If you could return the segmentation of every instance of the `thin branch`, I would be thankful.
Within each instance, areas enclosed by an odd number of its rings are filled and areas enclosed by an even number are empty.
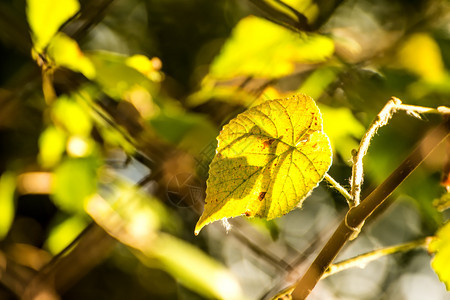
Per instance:
[[[395,97],[392,97],[376,117],[363,137],[360,143],[360,146],[356,154],[353,159],[354,163],[352,168],[351,189],[352,200],[350,207],[359,205],[360,201],[360,194],[363,181],[363,159],[366,154],[372,139],[378,130],[378,129],[387,124],[390,119],[396,111],[400,110],[405,111],[410,115],[421,119],[420,114],[428,113],[445,114],[450,114],[450,108],[442,106],[436,108],[438,109],[419,106],[402,104],[401,100]]]
[[[369,263],[381,257],[393,254],[403,252],[407,252],[419,248],[426,248],[432,239],[431,237],[425,238],[394,246],[384,248],[365,253],[329,266],[329,267],[324,273],[321,279],[323,279],[327,277],[348,269],[356,267],[363,268]]]
[[[425,159],[439,144],[449,136],[450,130],[450,118],[447,118],[444,122],[424,138],[420,143],[402,163],[393,171],[389,177],[372,192],[369,196],[364,199],[359,206],[352,207],[348,212],[345,217],[304,275],[296,283],[276,294],[278,296],[288,294],[292,292],[296,299],[305,299],[311,292],[342,248],[346,243],[354,232],[355,228],[359,227],[388,197]]]
[[[401,101],[396,98],[392,98],[383,108],[378,114],[363,137],[360,143],[359,149],[356,154],[353,158],[354,161],[352,169],[351,188],[352,202],[351,200],[350,208],[359,205],[360,201],[360,196],[361,188],[363,180],[363,159],[366,154],[372,139],[380,127],[386,125],[392,116],[393,112]]]
[[[352,201],[352,197],[348,191],[343,187],[327,173],[326,172],[324,179],[328,181],[339,193],[345,197],[350,207]]]
[[[112,249],[116,242],[113,238],[108,235],[104,230],[94,223],[80,237],[76,245],[71,245],[71,251],[65,255],[59,257],[37,273],[27,285],[22,295],[21,299],[36,299],[40,295],[46,295],[50,292],[63,293],[81,278],[90,270],[104,259]]]

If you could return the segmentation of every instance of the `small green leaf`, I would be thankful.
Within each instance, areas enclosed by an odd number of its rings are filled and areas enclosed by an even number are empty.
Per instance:
[[[300,95],[289,98],[267,101],[239,115],[223,128],[218,138],[218,147],[214,158],[210,166],[205,209],[195,228],[196,235],[206,225],[217,220],[243,215],[250,217],[257,216],[268,220],[282,216],[302,204],[302,202],[323,178],[331,164],[332,156],[330,145],[327,135],[322,132],[322,118],[320,112],[313,99],[305,95]]]
[[[55,166],[60,160],[65,150],[66,146],[66,142],[67,136],[62,130],[57,127],[53,126],[49,126],[44,130],[40,136],[39,141],[39,156],[38,158],[41,165],[45,168],[49,168]]]
[[[61,25],[67,21],[71,17],[79,10],[80,6],[78,0],[27,0],[27,16],[31,31],[34,45],[37,51],[40,52],[46,47]]]
[[[0,241],[4,238],[8,232],[11,226],[14,216],[14,194],[16,186],[16,178],[14,174],[9,172],[6,172],[1,175],[0,180]]]
[[[55,255],[59,253],[71,243],[88,225],[87,217],[78,215],[75,215],[67,219],[66,219],[52,228],[46,241],[46,247],[51,253]]]
[[[61,163],[55,171],[52,186],[52,199],[60,208],[68,212],[80,212],[84,210],[85,201],[96,192],[97,178],[96,174],[97,164],[94,158],[78,158],[74,159],[68,159]]]
[[[450,291],[450,235],[450,222],[438,230],[436,239],[431,242],[429,246],[429,251],[436,254],[432,260],[431,265],[441,281],[446,285],[446,290]]]

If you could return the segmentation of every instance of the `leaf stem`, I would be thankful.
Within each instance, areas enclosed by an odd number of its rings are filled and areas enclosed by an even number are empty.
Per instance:
[[[327,173],[326,173],[324,177],[339,193],[345,197],[350,207],[351,200],[352,202],[352,197],[348,191],[342,186],[332,177]]]
[[[331,264],[328,268],[324,273],[321,279],[323,279],[327,277],[337,273],[351,268],[358,267],[363,268],[369,263],[381,257],[396,253],[405,252],[418,248],[426,248],[432,239],[432,237],[427,237],[421,239],[393,246],[380,249],[365,253],[349,259],[345,260],[335,264]]]

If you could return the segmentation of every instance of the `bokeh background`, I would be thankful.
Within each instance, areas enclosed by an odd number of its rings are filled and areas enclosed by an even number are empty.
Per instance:
[[[324,118],[324,131],[330,136],[334,154],[330,174],[348,189],[351,172],[351,154],[368,126],[392,95],[406,103],[425,107],[450,106],[450,2],[442,0],[388,1],[283,1],[233,0],[80,0],[81,11],[62,27],[62,31],[77,41],[85,56],[93,62],[98,76],[91,80],[64,67],[54,71],[54,88],[59,98],[54,104],[43,100],[41,71],[31,56],[32,41],[27,20],[25,0],[1,0],[0,5],[0,238],[0,299],[15,299],[27,293],[58,299],[207,299],[230,298],[259,299],[286,283],[286,276],[303,272],[346,213],[347,201],[323,181],[300,208],[274,221],[238,218],[230,220],[232,228],[228,230],[219,222],[209,225],[196,237],[193,229],[202,211],[208,171],[221,127],[243,110],[264,100],[305,93],[316,99]],[[383,207],[367,222],[360,236],[345,247],[337,260],[349,258],[372,250],[433,236],[449,215],[436,204],[446,190],[441,183],[450,148],[445,142],[389,199],[389,206]],[[384,257],[369,264],[340,272],[319,282],[310,299],[450,299],[449,294],[430,266],[431,255],[421,247],[413,250]],[[399,112],[375,136],[365,160],[364,197],[394,170],[423,136],[443,119],[435,113],[419,117]]]

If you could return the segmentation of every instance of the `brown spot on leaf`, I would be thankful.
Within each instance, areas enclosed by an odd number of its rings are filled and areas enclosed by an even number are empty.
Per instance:
[[[250,217],[251,216],[251,212],[250,211],[246,211],[244,214],[246,215],[244,216]]]
[[[268,140],[267,140],[263,142],[263,148],[269,147],[275,140],[276,139],[270,139]]]
[[[258,198],[258,200],[262,201],[265,197],[266,193],[267,192],[260,192]]]

